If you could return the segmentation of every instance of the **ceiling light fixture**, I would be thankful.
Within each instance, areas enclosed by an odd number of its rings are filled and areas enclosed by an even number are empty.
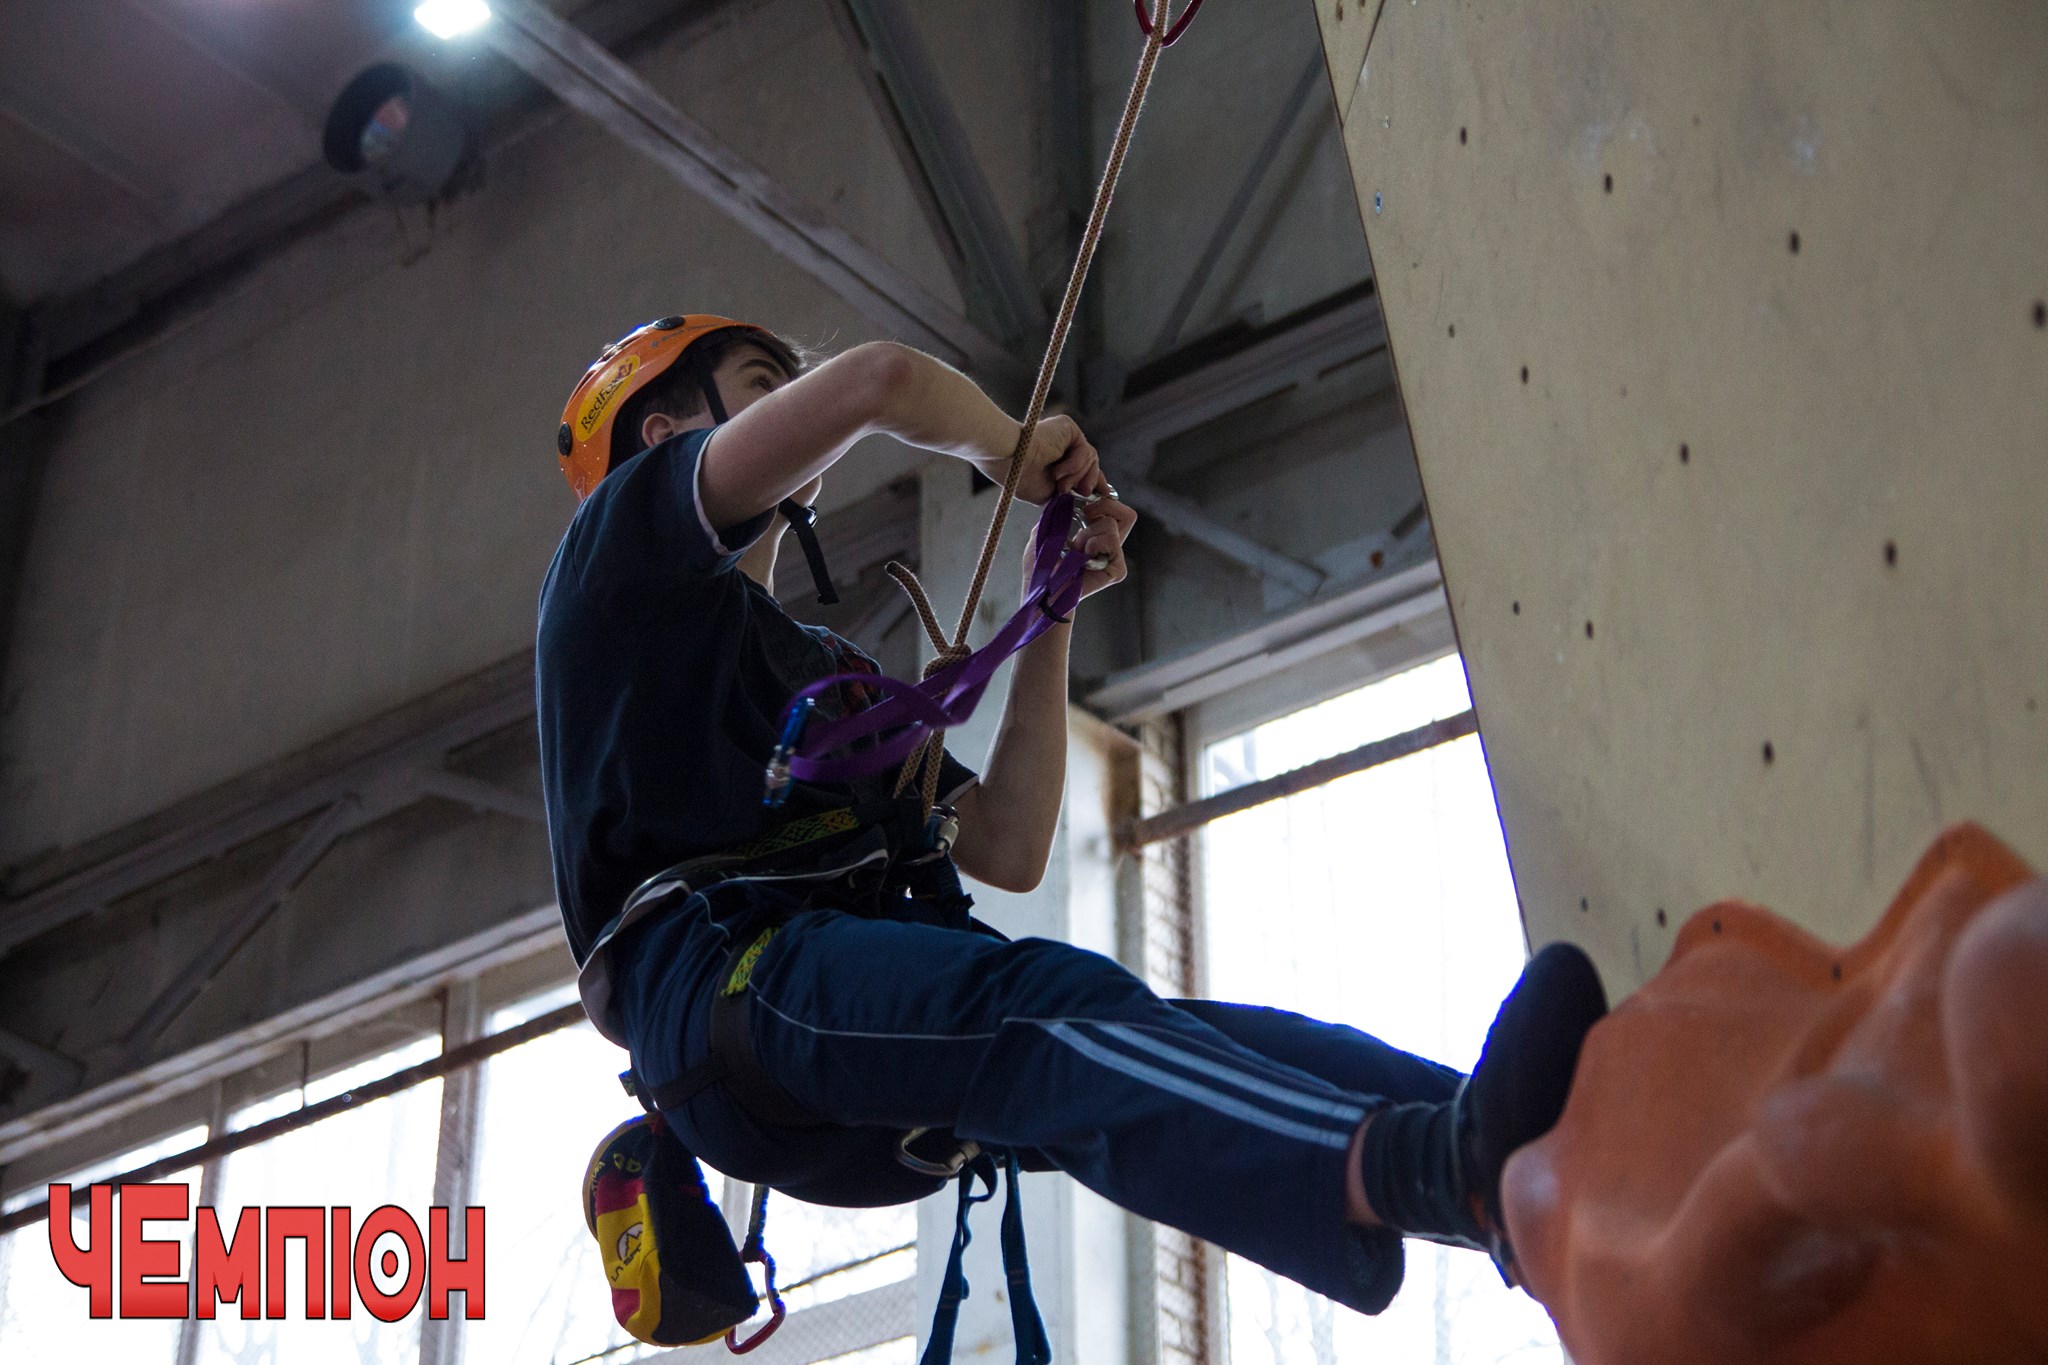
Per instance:
[[[491,18],[491,10],[484,0],[424,0],[414,11],[414,19],[435,36],[444,39],[451,39],[479,28]]]
[[[362,72],[343,89],[330,112],[323,133],[323,153],[329,165],[346,174],[371,174],[391,198],[400,203],[421,203],[444,197],[472,156],[472,138],[456,107],[410,70],[394,63],[380,63]]]

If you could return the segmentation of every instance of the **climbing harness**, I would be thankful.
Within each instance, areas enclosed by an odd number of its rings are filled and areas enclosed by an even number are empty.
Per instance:
[[[623,1087],[647,1112],[609,1133],[591,1162],[584,1197],[587,1224],[601,1246],[618,1321],[637,1339],[660,1345],[702,1344],[723,1335],[731,1352],[743,1354],[763,1344],[787,1316],[764,1237],[768,1186],[756,1187],[746,1240],[737,1250],[709,1195],[700,1164],[662,1117],[716,1083],[757,1123],[798,1130],[824,1126],[766,1073],[754,1051],[744,1005],[754,969],[786,916],[751,914],[735,919],[725,975],[712,1004],[708,1060],[661,1085],[648,1085],[630,1068],[619,1076]],[[967,1211],[994,1194],[996,1156],[941,1130],[920,1128],[901,1135],[897,1158],[906,1169],[939,1182],[957,1177],[961,1191],[954,1242],[924,1361],[932,1365],[948,1362],[958,1309],[968,1290],[960,1262],[968,1243]],[[1001,1157],[1009,1189],[1001,1236],[1020,1365],[1047,1365],[1051,1357],[1029,1282],[1015,1155]],[[743,1340],[737,1329],[758,1310],[762,1297],[770,1304],[770,1320]],[[762,1266],[762,1287],[757,1295],[745,1275],[748,1262]],[[987,1186],[986,1194],[973,1195],[976,1180]]]
[[[977,927],[969,915],[972,905],[949,854],[957,825],[948,806],[926,811],[913,799],[888,798],[826,809],[792,819],[748,842],[679,863],[648,878],[627,897],[618,913],[600,928],[578,974],[579,996],[598,1033],[625,1048],[631,1044],[612,1014],[611,947],[619,936],[681,897],[738,880],[778,884],[802,901],[830,892],[831,905],[851,913],[966,930]],[[727,923],[735,940],[769,925]]]
[[[783,743],[770,766],[766,804],[778,804],[788,782],[777,788],[777,773],[814,780],[845,780],[879,773],[900,760],[896,791],[905,792],[917,778],[924,808],[935,805],[946,730],[968,719],[998,666],[1077,605],[1086,561],[1068,542],[1078,520],[1071,494],[1050,499],[1040,514],[1036,557],[1023,605],[981,650],[970,649],[966,642],[1067,337],[1160,51],[1183,36],[1202,0],[1192,0],[1178,20],[1170,23],[1170,0],[1134,0],[1146,41],[1038,373],[1007,471],[955,629],[947,638],[915,573],[894,561],[886,569],[908,595],[935,652],[918,685],[888,679],[872,683],[887,694],[883,703],[846,720],[807,730],[808,700],[833,678],[803,689],[784,708]],[[894,732],[877,744],[839,758],[828,757],[854,741],[886,731]]]

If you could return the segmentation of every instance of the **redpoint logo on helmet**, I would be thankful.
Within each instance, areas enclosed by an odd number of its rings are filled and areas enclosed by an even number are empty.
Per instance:
[[[356,1298],[373,1318],[392,1323],[414,1311],[424,1293],[430,1319],[449,1318],[451,1292],[462,1291],[464,1319],[482,1319],[485,1314],[485,1210],[474,1206],[465,1210],[463,1255],[450,1256],[448,1208],[430,1208],[426,1237],[408,1211],[386,1204],[365,1215],[358,1228],[349,1207],[281,1206],[243,1208],[225,1237],[212,1205],[200,1205],[193,1220],[191,1277],[180,1279],[182,1237],[145,1237],[145,1223],[180,1223],[192,1216],[185,1184],[129,1184],[119,1187],[119,1229],[116,1237],[114,1188],[100,1183],[89,1187],[88,1231],[84,1246],[72,1235],[72,1186],[49,1186],[48,1237],[57,1268],[71,1283],[87,1290],[90,1318],[215,1318],[218,1305],[236,1302],[241,1318],[284,1318],[288,1299],[302,1299],[306,1319],[350,1319]],[[294,1240],[303,1249],[303,1277],[296,1295],[286,1267],[286,1246]],[[119,1295],[116,1312],[117,1242]]]
[[[586,401],[578,415],[577,422],[580,434],[586,437],[590,435],[609,407],[612,400],[622,386],[639,367],[640,361],[637,356],[628,356],[619,362],[613,374]]]

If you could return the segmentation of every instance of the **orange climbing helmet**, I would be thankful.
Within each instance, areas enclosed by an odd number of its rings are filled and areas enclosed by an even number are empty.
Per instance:
[[[696,344],[714,333],[741,329],[777,358],[792,378],[802,370],[801,362],[790,346],[764,327],[714,315],[691,314],[666,317],[638,327],[605,349],[577,383],[565,407],[557,437],[558,457],[563,472],[580,503],[604,476],[612,464],[614,421],[626,402],[685,357]],[[723,409],[707,371],[698,375],[715,420],[724,420]]]

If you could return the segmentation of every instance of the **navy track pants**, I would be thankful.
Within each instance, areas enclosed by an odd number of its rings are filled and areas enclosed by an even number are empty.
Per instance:
[[[836,1126],[801,1130],[759,1126],[717,1085],[665,1115],[684,1142],[716,1170],[814,1202],[852,1206],[900,1202],[936,1188],[895,1161],[895,1143],[906,1128],[947,1128],[986,1147],[1018,1149],[1032,1166],[1055,1166],[1122,1208],[1201,1237],[1363,1312],[1379,1311],[1400,1285],[1401,1239],[1344,1222],[1344,1164],[1353,1131],[1377,1103],[1450,1097],[1461,1074],[1351,1029],[1268,1008],[1162,998],[1110,958],[1042,938],[1009,943],[967,932],[811,909],[779,927],[754,966],[747,989],[751,1034],[763,1069],[801,1105]],[[729,924],[748,901],[768,901],[774,888],[742,881],[696,895],[619,945],[617,1001],[640,1076],[657,1087],[707,1059],[709,1005],[728,974]]]

